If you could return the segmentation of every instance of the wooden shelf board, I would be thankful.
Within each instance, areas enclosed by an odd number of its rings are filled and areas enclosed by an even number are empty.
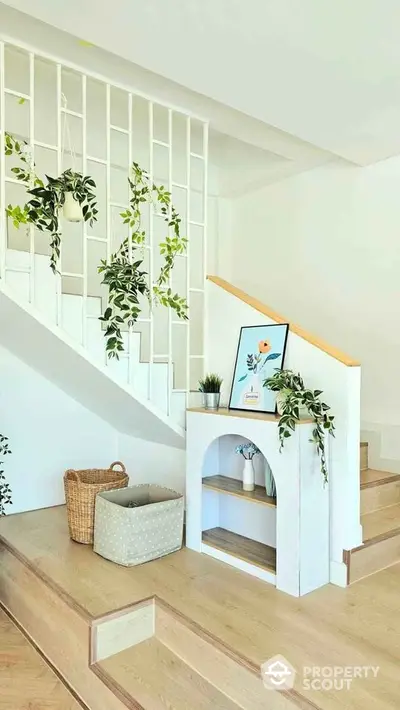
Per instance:
[[[278,424],[280,417],[278,414],[273,414],[269,413],[230,409],[221,407],[217,410],[211,410],[200,407],[187,408],[187,412],[191,412],[223,416],[229,416],[234,417],[261,420]],[[312,419],[308,417],[306,418],[301,418],[296,424],[307,424],[312,423]]]
[[[202,532],[202,543],[231,555],[248,563],[269,571],[276,573],[276,550],[268,545],[255,541],[222,528],[217,527]]]
[[[245,500],[275,508],[276,508],[276,499],[268,496],[266,494],[265,488],[257,484],[254,491],[247,491],[243,490],[241,481],[233,478],[221,475],[215,475],[213,476],[202,478],[203,487],[237,497]]]

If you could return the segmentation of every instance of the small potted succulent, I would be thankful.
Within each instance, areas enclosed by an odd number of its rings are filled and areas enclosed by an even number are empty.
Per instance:
[[[255,455],[261,453],[257,446],[251,442],[239,444],[236,448],[236,453],[241,454],[245,460],[243,471],[243,490],[248,491],[253,491],[255,488],[255,474],[253,464],[253,459]]]
[[[199,381],[199,391],[203,393],[204,405],[204,409],[218,410],[220,401],[220,394],[221,386],[223,379],[216,374],[210,373]]]

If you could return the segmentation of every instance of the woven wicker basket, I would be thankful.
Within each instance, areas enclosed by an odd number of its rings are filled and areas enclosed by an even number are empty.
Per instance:
[[[66,470],[64,477],[64,485],[67,508],[69,532],[71,539],[84,544],[93,544],[95,501],[96,495],[100,492],[127,487],[129,479],[124,465],[120,462],[113,462],[108,469]],[[116,465],[121,467],[121,471],[113,470]]]

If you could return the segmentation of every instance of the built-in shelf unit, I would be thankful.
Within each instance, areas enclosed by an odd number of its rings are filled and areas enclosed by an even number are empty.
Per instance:
[[[329,496],[318,467],[318,458],[309,442],[312,426],[309,420],[303,420],[286,444],[284,453],[279,454],[278,427],[279,418],[274,415],[222,409],[216,412],[199,409],[189,409],[187,413],[187,482],[186,543],[188,547],[216,558],[272,584],[294,596],[305,594],[329,581]],[[242,490],[243,459],[235,450],[238,443],[252,441],[262,451],[253,460],[256,476],[255,490],[250,492]],[[277,491],[277,498],[266,495],[265,470],[273,473]]]

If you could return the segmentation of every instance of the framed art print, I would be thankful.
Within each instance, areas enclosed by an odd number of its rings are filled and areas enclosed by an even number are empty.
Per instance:
[[[276,393],[272,392],[263,386],[265,379],[273,375],[275,370],[283,368],[289,324],[274,324],[273,325],[247,326],[241,328],[232,384],[229,406],[230,409],[257,411],[267,413],[275,413],[276,403]]]

